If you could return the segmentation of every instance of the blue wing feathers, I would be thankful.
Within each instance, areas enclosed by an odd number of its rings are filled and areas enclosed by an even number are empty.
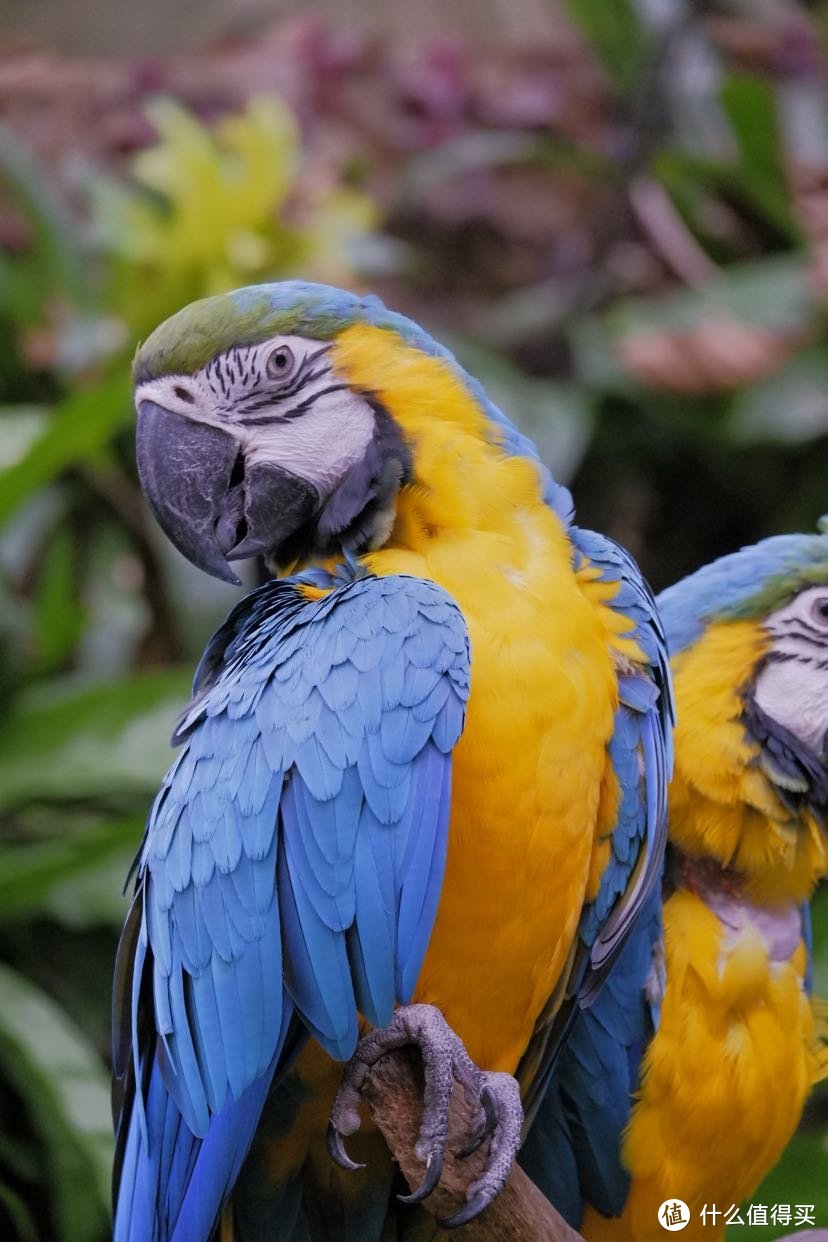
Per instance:
[[[635,623],[631,633],[645,657],[646,666],[619,674],[619,702],[608,752],[619,786],[619,804],[611,838],[611,853],[595,900],[584,908],[579,930],[585,964],[575,982],[576,1008],[561,1029],[567,1036],[551,1081],[547,1067],[547,1085],[520,1157],[533,1178],[575,1228],[579,1225],[585,1199],[608,1216],[621,1212],[630,1182],[621,1159],[622,1136],[629,1118],[641,1058],[657,1019],[646,987],[660,933],[661,881],[666,834],[666,791],[672,764],[673,708],[667,644],[653,597],[632,558],[605,536],[573,528],[573,543],[605,579],[619,584],[610,605]]]
[[[651,1004],[647,986],[653,965],[653,955],[661,934],[660,893],[654,889],[593,1005],[578,1014],[537,1117],[519,1158],[536,1183],[575,1228],[579,1227],[585,1199],[606,1216],[618,1215],[624,1207],[630,1177],[622,1161],[622,1141],[639,1083],[641,1058],[658,1020]],[[573,1169],[577,1171],[573,1180],[562,1180],[561,1169]]]
[[[358,1007],[371,1023],[378,1026],[387,1024],[395,1004],[395,914],[394,865],[387,833],[366,804],[363,809],[355,850],[355,922],[348,935],[349,959],[353,970]]]
[[[420,579],[359,577],[313,601],[291,580],[267,584],[237,607],[209,644],[193,682],[196,697],[176,728],[175,740],[184,744],[150,815],[138,878],[145,910],[133,967],[139,981],[147,965],[152,985],[146,999],[136,982],[130,1009],[137,1089],[124,1152],[118,1220],[149,1192],[166,1197],[165,1224],[153,1232],[117,1235],[169,1242],[177,1219],[200,1223],[187,1240],[206,1239],[248,1144],[293,1011],[333,1057],[347,1058],[356,1043],[360,1011],[375,1023],[387,1023],[395,1002],[409,998],[430,936],[444,870],[450,802],[450,754],[462,731],[469,678],[468,639],[460,611],[438,586]],[[219,1187],[196,1212],[192,1189],[209,1176]],[[143,1036],[148,1002],[152,1031]]]

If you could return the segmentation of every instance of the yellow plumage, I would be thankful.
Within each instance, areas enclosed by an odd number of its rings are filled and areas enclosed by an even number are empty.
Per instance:
[[[807,951],[802,941],[786,960],[773,960],[767,941],[748,917],[742,927],[726,926],[688,882],[665,902],[664,919],[667,985],[658,1029],[646,1054],[641,1088],[624,1144],[624,1158],[633,1178],[625,1212],[611,1222],[589,1209],[581,1230],[593,1242],[655,1242],[666,1235],[656,1216],[663,1201],[680,1197],[693,1214],[682,1238],[708,1240],[724,1236],[722,1218],[702,1224],[699,1212],[705,1203],[725,1210],[747,1198],[778,1159],[797,1126],[810,1086],[827,1068],[820,1042],[824,1024],[804,991]],[[808,897],[825,869],[825,839],[809,810],[788,810],[756,762],[759,747],[745,739],[740,693],[768,646],[767,632],[755,621],[711,625],[698,642],[673,659],[677,710],[675,778],[669,794],[670,838],[686,856],[719,864],[722,887],[735,884],[741,904],[759,903],[780,918]]]
[[[750,895],[758,901],[806,900],[826,868],[826,841],[811,812],[788,810],[757,763],[759,744],[748,742],[741,720],[744,706],[738,692],[749,681],[768,646],[768,634],[758,622],[744,621],[711,626],[695,645],[680,653],[673,661],[677,705],[676,770],[670,793],[670,839],[684,852],[713,859],[744,874]]]
[[[607,606],[617,587],[598,581],[589,568],[574,576],[571,547],[559,520],[544,501],[537,466],[528,459],[504,456],[492,425],[459,378],[441,360],[403,346],[395,334],[361,324],[342,333],[334,346],[333,363],[353,387],[373,390],[414,446],[416,483],[402,490],[389,542],[365,559],[377,574],[410,573],[438,581],[458,603],[468,624],[472,653],[472,685],[465,732],[454,753],[452,811],[447,868],[436,922],[414,999],[438,1005],[475,1060],[486,1068],[514,1071],[566,961],[587,888],[595,886],[593,854],[610,815],[598,812],[608,771],[606,748],[617,703],[616,658],[643,658],[624,633],[631,625]]]
[[[536,1021],[566,965],[584,901],[595,894],[607,856],[619,789],[606,750],[618,701],[617,669],[644,657],[627,635],[633,624],[608,607],[618,587],[602,581],[588,564],[573,574],[571,546],[560,521],[543,499],[539,470],[532,461],[504,455],[494,428],[455,373],[439,359],[405,347],[394,333],[360,324],[341,333],[332,350],[334,366],[353,388],[373,391],[404,431],[414,450],[415,481],[402,489],[388,542],[362,559],[375,575],[406,573],[435,580],[457,600],[468,626],[472,656],[471,691],[464,734],[454,752],[448,858],[437,918],[413,999],[438,1005],[479,1066],[513,1072],[531,1037]],[[272,1149],[275,1178],[311,1159],[319,1194],[332,1182],[344,1193],[346,1187],[324,1150],[323,1137],[331,1100],[342,1068],[311,1044],[301,1056],[296,1071],[314,1105]]]

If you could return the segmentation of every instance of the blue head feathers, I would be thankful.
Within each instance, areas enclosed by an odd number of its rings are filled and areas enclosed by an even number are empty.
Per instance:
[[[657,601],[672,655],[694,643],[709,623],[761,618],[769,615],[804,588],[828,581],[828,519],[822,518],[818,534],[794,534],[774,536],[725,556],[703,567],[660,594]]]

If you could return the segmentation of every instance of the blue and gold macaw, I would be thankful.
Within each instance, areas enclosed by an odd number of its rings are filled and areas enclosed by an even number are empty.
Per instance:
[[[139,473],[152,510],[175,545],[201,569],[235,583],[229,562],[261,553],[277,577],[239,603],[207,647],[174,740],[181,748],[151,812],[118,961],[115,987],[116,1242],[205,1242],[220,1223],[222,1239],[391,1238],[416,1209],[396,1201],[394,1167],[376,1132],[353,1137],[369,1167],[345,1173],[328,1155],[325,1129],[344,1067],[369,1024],[374,1042],[420,1041],[431,1086],[418,1150],[428,1171],[414,1201],[437,1181],[445,1135],[446,1077],[471,1083],[502,1151],[514,1150],[520,1121],[503,1080],[521,1064],[526,1101],[534,1108],[572,1014],[597,989],[661,871],[670,710],[666,653],[652,598],[631,558],[609,540],[573,526],[569,494],[551,479],[535,452],[444,348],[377,300],[303,282],[240,289],[193,304],[160,326],[140,348],[134,366]],[[428,1033],[427,1005],[438,1006],[484,1073],[473,1081],[456,1046]],[[460,1221],[482,1209],[505,1178],[503,1161],[471,1193]],[[329,1147],[346,1164],[341,1136],[358,1122],[340,1107]]]
[[[675,778],[670,790],[662,939],[659,894],[639,919],[594,1007],[579,1016],[521,1156],[524,1166],[567,1217],[591,1241],[654,1242],[665,1235],[659,1212],[665,1202],[681,1199],[691,1214],[682,1236],[699,1240],[724,1237],[724,1216],[700,1218],[705,1203],[726,1212],[749,1196],[778,1159],[796,1127],[811,1084],[828,1070],[822,1007],[810,999],[808,899],[828,865],[828,527],[819,534],[776,536],[714,562],[659,595],[658,604],[671,652],[677,707]]]

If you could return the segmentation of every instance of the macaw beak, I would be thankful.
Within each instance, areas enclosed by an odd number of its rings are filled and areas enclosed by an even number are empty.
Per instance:
[[[320,504],[315,487],[277,466],[256,463],[248,469],[241,446],[232,435],[213,425],[184,418],[150,401],[142,401],[137,409],[136,450],[140,482],[151,509],[164,532],[183,555],[202,570],[233,585],[241,582],[227,562],[275,551],[313,516]]]

